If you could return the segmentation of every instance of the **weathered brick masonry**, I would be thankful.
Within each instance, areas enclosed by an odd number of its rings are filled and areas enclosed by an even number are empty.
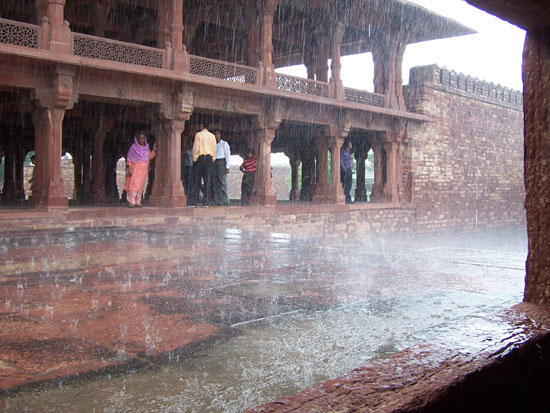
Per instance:
[[[521,224],[525,224],[523,170],[523,117],[521,92],[513,91],[432,65],[411,69],[410,82],[406,88],[407,110],[432,116],[435,121],[426,123],[410,135],[411,142],[405,156],[414,174],[414,188],[417,216],[416,228],[418,232],[436,231],[442,229],[471,229]]]

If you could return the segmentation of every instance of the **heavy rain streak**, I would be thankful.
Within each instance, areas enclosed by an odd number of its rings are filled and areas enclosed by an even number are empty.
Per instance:
[[[462,331],[488,327],[495,338],[508,336],[510,326],[487,318],[522,301],[527,249],[522,193],[521,92],[435,65],[412,68],[408,85],[403,85],[403,57],[408,45],[474,35],[475,29],[413,3],[400,0],[161,0],[9,0],[0,2],[0,147],[2,156],[0,218],[0,412],[240,412],[289,396],[426,342],[455,345],[464,354],[475,353],[478,343]]]

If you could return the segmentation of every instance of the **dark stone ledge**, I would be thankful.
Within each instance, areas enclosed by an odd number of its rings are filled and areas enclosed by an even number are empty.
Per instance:
[[[497,313],[485,313],[476,315],[441,328],[434,337],[419,345],[397,353],[385,359],[375,360],[343,377],[323,383],[318,386],[299,393],[249,410],[249,412],[288,412],[293,411],[324,412],[328,411],[347,412],[361,411],[378,412],[550,412],[550,324],[550,308],[522,303],[511,309]]]

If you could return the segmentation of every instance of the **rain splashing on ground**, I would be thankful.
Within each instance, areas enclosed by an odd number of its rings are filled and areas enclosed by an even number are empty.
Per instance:
[[[115,412],[157,411],[241,411],[342,375],[372,359],[381,358],[425,340],[437,340],[437,333],[467,318],[513,305],[522,299],[526,242],[525,229],[501,230],[466,235],[428,236],[413,239],[400,237],[342,241],[300,238],[282,234],[259,234],[238,230],[174,229],[154,232],[110,229],[48,233],[17,233],[0,239],[1,257],[7,263],[0,274],[4,300],[1,339],[3,344],[2,375],[3,390],[19,385],[17,392],[5,391],[0,402],[3,411],[110,411]]]

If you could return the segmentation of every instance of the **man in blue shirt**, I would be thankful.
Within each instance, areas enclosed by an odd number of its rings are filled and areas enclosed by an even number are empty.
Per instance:
[[[230,204],[227,192],[227,180],[226,176],[230,171],[230,146],[226,141],[222,139],[220,131],[216,129],[214,132],[217,144],[216,151],[216,158],[212,172],[214,199],[215,206],[229,206]]]
[[[346,204],[352,203],[350,191],[352,186],[353,162],[351,155],[352,145],[351,141],[346,141],[344,145],[341,155],[341,166],[342,182],[344,190],[345,200]]]

